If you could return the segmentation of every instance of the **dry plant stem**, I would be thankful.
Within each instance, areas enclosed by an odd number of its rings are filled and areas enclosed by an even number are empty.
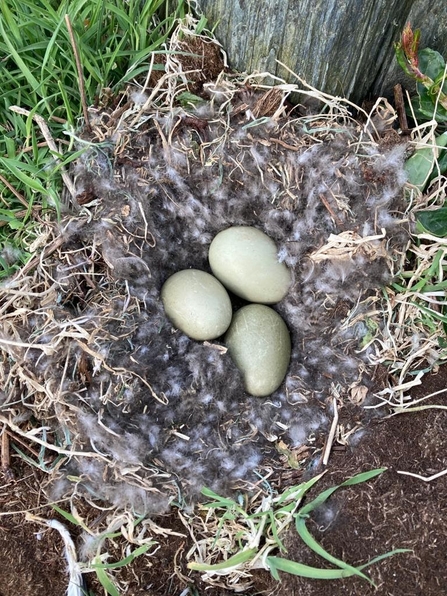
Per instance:
[[[34,146],[30,146],[22,149],[21,148],[21,152],[24,153],[28,153],[34,150]],[[41,148],[49,146],[47,145],[49,144],[45,141],[42,141],[36,144],[37,149],[38,148]]]
[[[444,470],[429,477],[428,477],[404,471],[397,471],[398,475],[399,474],[410,476],[416,478],[425,482],[430,482],[439,478],[447,474],[447,469]]]
[[[25,448],[37,459],[38,459],[39,455],[37,451],[34,449],[30,447],[29,442],[28,443],[17,436],[11,433],[10,431],[6,430],[5,434],[7,435],[8,439],[8,450],[9,448],[9,444],[11,439],[15,442],[19,443],[21,445]],[[9,451],[8,453],[8,458],[9,456]]]
[[[417,400],[413,400],[407,404],[406,403],[404,408],[397,408],[393,413],[388,416],[389,418],[399,414],[407,412],[408,410],[412,411],[416,411],[422,408],[439,408],[443,409],[447,406],[422,406],[419,408],[414,406],[430,398],[446,392],[447,389],[443,389],[438,391],[437,391],[427,395]]]
[[[409,129],[408,128],[408,123],[405,108],[402,90],[402,85],[398,84],[394,86],[394,98],[399,121],[400,128],[403,133],[407,133]]]
[[[27,202],[21,194],[1,175],[0,176],[0,181],[14,194],[21,204],[28,208],[29,206]]]
[[[369,121],[370,116],[367,112],[352,102],[351,102],[345,98],[340,97],[336,97],[318,90],[316,88],[309,84],[296,73],[290,69],[287,65],[278,60],[277,59],[278,64],[284,68],[288,72],[293,76],[307,89],[310,90],[306,92],[310,97],[315,97],[321,101],[326,103],[329,107],[334,104],[344,103],[350,106],[356,110],[358,110],[362,112]],[[297,91],[295,88],[293,91]],[[294,87],[293,85],[290,87]]]
[[[91,132],[91,126],[90,124],[88,110],[85,93],[85,88],[82,67],[79,54],[70,19],[68,14],[66,14],[65,19],[70,38],[71,43],[73,51],[75,58],[78,75],[80,91],[82,105],[85,122],[85,126],[88,132]]]
[[[1,446],[1,468],[4,472],[10,468],[10,455],[9,442],[9,438],[6,426],[3,427]]]
[[[19,210],[21,211],[17,211],[15,215],[18,219],[23,218],[28,214],[28,210]],[[33,213],[37,213],[42,210],[40,205],[37,205],[33,207]],[[9,222],[5,221],[0,221],[0,228],[4,226],[8,225]]]
[[[406,413],[417,412],[432,409],[436,409],[447,410],[447,406],[437,405],[425,405],[427,406],[423,406],[413,407],[400,409],[393,414],[387,417],[391,417],[394,415]]]
[[[326,199],[322,193],[321,194],[320,192],[319,197],[323,204],[330,214],[334,221],[338,226],[341,226],[342,224],[340,220],[334,212]]]
[[[56,505],[62,503],[66,503],[70,498],[64,498],[56,501],[45,502],[44,504],[32,508],[26,509],[0,512],[0,518],[2,517],[26,514],[32,511],[41,511],[46,509],[52,505]]]
[[[37,265],[40,260],[44,260],[53,253],[64,244],[65,240],[63,237],[59,237],[48,246],[44,250],[42,254],[37,256],[33,258],[23,267],[16,273],[14,279],[22,278]]]
[[[40,439],[32,432],[25,432],[20,429],[21,428],[5,417],[0,415],[0,422],[11,429],[15,433],[39,444],[47,448],[60,454],[72,457],[77,456],[91,458],[99,458],[105,461],[109,461],[107,458],[95,452],[80,451],[81,452],[64,449]]]
[[[339,417],[338,412],[337,404],[337,400],[334,395],[332,399],[333,413],[333,419],[330,430],[327,440],[322,460],[322,463],[325,467],[328,463],[337,427]]]
[[[34,113],[33,118],[38,125],[57,163],[62,163],[58,156],[60,153],[56,145],[46,122],[43,117]],[[62,165],[61,172],[62,178],[69,192],[73,199],[76,197],[76,192],[75,187],[70,177],[64,167]],[[27,110],[18,106],[11,106],[10,110],[16,113],[29,117],[30,111]]]

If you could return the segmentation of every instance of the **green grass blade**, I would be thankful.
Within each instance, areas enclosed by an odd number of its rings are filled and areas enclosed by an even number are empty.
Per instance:
[[[95,568],[95,569],[98,580],[106,591],[109,596],[120,596],[120,595],[115,585],[109,577],[104,569],[100,567]]]
[[[380,468],[372,470],[366,472],[360,473],[345,481],[338,486],[338,488],[342,487],[351,486],[365,482],[378,476],[388,469],[386,468]]]
[[[57,43],[57,39],[59,35],[61,27],[65,22],[61,19],[59,23],[56,27],[51,37],[48,42],[42,62],[41,67],[41,78],[44,79],[44,73],[48,63],[53,59],[54,51],[57,51],[56,45]]]
[[[294,501],[299,500],[303,497],[310,488],[320,480],[324,473],[323,473],[316,476],[310,480],[299,485],[290,488],[285,491],[281,496],[276,503],[276,505],[281,506],[281,504],[288,501],[289,501],[292,497]]]
[[[306,525],[304,518],[297,516],[296,523],[296,528],[299,535],[306,545],[318,555],[338,567],[349,571],[353,574],[361,577],[373,585],[374,585],[370,578],[364,574],[357,568],[346,563],[327,552],[315,539],[310,533]]]
[[[254,557],[258,550],[254,548],[240,552],[221,563],[215,564],[204,564],[193,562],[189,563],[188,566],[189,569],[197,571],[205,571],[203,572],[212,571],[227,570],[240,565],[248,561]]]
[[[143,545],[137,548],[129,555],[120,561],[115,563],[93,563],[92,566],[95,570],[100,569],[114,569],[124,567],[133,562],[135,558],[147,552],[151,546],[157,543],[154,541],[150,541],[152,542]]]
[[[345,578],[353,575],[353,572],[346,569],[322,569],[309,566],[286,559],[278,557],[269,556],[267,559],[267,563],[271,572],[274,577],[279,578],[277,571],[282,571],[290,574],[313,579],[330,580]]]
[[[51,504],[52,508],[56,511],[63,517],[71,523],[77,526],[78,526],[82,525],[80,523],[73,515],[54,504]]]
[[[355,485],[369,480],[383,473],[387,468],[381,468],[359,474],[345,481],[339,485],[329,488],[321,493],[312,501],[300,509],[297,516],[307,516],[309,513],[322,504],[337,490],[343,487]]]
[[[411,549],[396,549],[374,558],[367,563],[362,565],[357,568],[351,568],[355,571],[348,569],[324,569],[316,568],[282,558],[278,557],[267,557],[267,563],[273,577],[278,580],[280,579],[278,571],[282,571],[290,574],[313,579],[331,580],[344,578],[358,575],[358,571],[378,562],[385,559],[400,553],[412,552]],[[371,584],[372,583],[370,579],[365,576]]]
[[[6,1],[1,2],[1,11],[5,20],[7,26],[15,40],[16,43],[20,44],[21,40],[20,30],[15,21],[11,11],[10,10]]]
[[[447,324],[447,316],[441,314],[421,304],[413,303],[417,308],[434,319],[439,321],[445,324]]]
[[[16,160],[12,160],[7,158],[0,158],[0,164],[7,169],[19,180],[25,185],[31,189],[39,192],[45,195],[46,191],[42,184],[37,180],[27,175],[23,170],[26,166],[20,162]]]
[[[225,508],[230,507],[238,507],[238,504],[233,500],[229,498],[222,497],[210,489],[203,487],[201,493],[205,496],[216,501],[213,503],[208,503],[203,506],[208,507],[213,507],[220,506]]]
[[[25,77],[30,86],[33,91],[36,91],[39,87],[39,83],[27,66],[19,54],[14,47],[6,33],[3,23],[3,20],[0,16],[0,33],[7,46],[8,49],[11,55]]]
[[[370,566],[385,559],[395,555],[396,554],[404,553],[413,552],[412,549],[406,549],[398,548],[400,549],[396,549],[375,557],[368,562],[359,566],[358,569],[362,570],[369,566]]]

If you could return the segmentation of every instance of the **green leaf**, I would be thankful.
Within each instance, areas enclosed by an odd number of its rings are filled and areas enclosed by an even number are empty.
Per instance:
[[[421,119],[434,119],[439,122],[447,122],[447,110],[437,102],[440,84],[444,75],[445,63],[444,58],[436,51],[429,48],[425,48],[419,52],[419,69],[435,82],[429,88],[421,82],[417,83],[417,91],[419,99],[415,106],[415,117]],[[441,90],[445,93],[447,89],[447,84],[445,81]]]
[[[203,103],[203,98],[189,92],[185,91],[185,92],[180,93],[177,97],[178,100],[183,107],[187,107],[190,106],[194,107],[198,104]]]
[[[429,211],[421,211],[417,213],[417,226],[416,231],[419,233],[428,233],[438,237],[447,237],[447,207],[442,207],[438,209]]]
[[[422,192],[428,180],[433,168],[435,157],[433,149],[427,147],[416,151],[406,162],[404,168],[407,175],[407,181],[412,185],[418,188]]]
[[[410,184],[416,187],[422,192],[424,189],[428,181],[438,155],[438,148],[444,147],[447,143],[447,132],[446,132],[436,138],[436,147],[425,147],[416,151],[406,162],[404,167],[407,175],[407,179]]]
[[[437,162],[433,168],[430,176],[429,177],[429,183],[431,183],[433,179],[440,175],[444,175],[447,171],[447,150],[441,147],[438,157]],[[447,121],[447,116],[446,119]]]
[[[354,575],[354,572],[347,569],[325,569],[312,567],[283,558],[271,556],[267,558],[267,563],[273,577],[279,581],[280,578],[277,570],[304,577],[315,579],[329,580],[345,578]],[[367,563],[355,568],[356,572],[361,571],[367,567],[397,554],[411,552],[411,549],[395,549],[386,553],[373,558]]]
[[[78,526],[82,525],[80,523],[73,515],[54,504],[51,504],[52,508],[56,511],[63,517],[71,523],[77,526]]]
[[[143,545],[137,548],[129,555],[123,559],[118,562],[114,563],[93,563],[92,566],[95,569],[114,569],[124,567],[132,563],[134,559],[148,551],[150,547],[157,543],[155,541],[151,541],[151,542]]]
[[[95,569],[98,580],[106,591],[110,596],[120,596],[120,595],[114,583],[109,577],[103,568],[99,567]]]
[[[312,567],[286,559],[278,557],[269,556],[267,559],[267,563],[272,574],[275,579],[279,579],[278,570],[281,571],[302,577],[316,579],[331,580],[345,578],[353,575],[353,572],[346,569],[325,569]]]
[[[192,562],[188,564],[188,568],[192,570],[199,571],[212,571],[227,570],[233,567],[236,567],[248,561],[254,557],[258,549],[253,548],[240,552],[221,563],[215,564],[204,564]]]
[[[436,98],[422,85],[418,83],[417,87],[418,97],[412,102],[413,106],[414,114],[417,120],[422,121],[430,120],[434,119],[438,122],[442,123],[447,121],[447,111],[439,103],[435,105]],[[411,117],[412,115],[411,111],[407,112]]]
[[[301,500],[307,491],[315,484],[319,481],[324,474],[324,472],[307,481],[297,486],[294,486],[284,491],[276,503],[279,507],[283,503],[287,503],[292,497],[294,501]]]
[[[419,68],[422,73],[430,77],[433,81],[437,79],[440,74],[444,72],[445,66],[445,61],[442,55],[438,52],[430,48],[423,48],[418,54],[419,64]]]
[[[296,528],[298,533],[307,546],[313,550],[318,555],[342,569],[352,572],[352,574],[357,575],[368,581],[369,583],[373,584],[370,578],[354,567],[335,557],[326,551],[315,539],[310,533],[306,525],[304,518],[298,516],[296,520]]]
[[[367,472],[361,473],[345,481],[339,485],[328,489],[319,494],[315,499],[300,509],[296,517],[306,516],[316,508],[322,504],[337,490],[342,487],[351,486],[365,482],[383,473],[388,468],[379,468]]]

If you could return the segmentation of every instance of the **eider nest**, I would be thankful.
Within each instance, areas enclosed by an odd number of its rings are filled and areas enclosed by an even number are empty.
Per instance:
[[[151,515],[163,512],[174,502],[182,507],[195,502],[204,486],[223,494],[253,490],[267,477],[272,485],[320,464],[335,407],[355,409],[359,425],[344,429],[352,441],[358,439],[367,414],[362,405],[373,404],[380,386],[375,341],[383,329],[379,291],[398,271],[408,240],[410,226],[403,197],[405,145],[392,140],[392,110],[382,101],[360,122],[351,116],[349,103],[322,95],[317,113],[288,103],[289,94],[299,89],[293,85],[262,86],[252,79],[223,73],[213,81],[190,83],[178,57],[168,54],[163,77],[148,76],[146,82],[90,110],[90,126],[76,136],[81,154],[70,170],[74,190],[59,221],[45,221],[32,261],[2,287],[1,378],[2,420],[57,454],[47,490],[53,500],[74,492]],[[221,342],[196,342],[172,327],[164,312],[159,291],[167,278],[180,269],[195,268],[208,271],[207,251],[215,234],[233,225],[255,226],[269,235],[278,245],[278,258],[289,266],[294,279],[288,296],[274,307],[287,323],[293,342],[290,366],[284,384],[268,398],[254,398],[244,392],[242,378]],[[27,419],[30,431],[20,430]],[[311,94],[302,88],[300,98]]]

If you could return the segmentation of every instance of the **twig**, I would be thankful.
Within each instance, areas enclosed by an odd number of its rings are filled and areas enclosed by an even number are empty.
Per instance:
[[[400,407],[396,408],[394,412],[385,418],[390,418],[396,415],[405,413],[410,412],[414,412],[421,411],[429,409],[436,409],[447,410],[447,406],[437,405],[433,404],[435,405],[426,405],[414,407]]]
[[[407,118],[406,114],[402,90],[402,85],[398,84],[394,86],[394,99],[398,116],[400,126],[402,133],[407,134],[409,131]]]
[[[12,433],[11,432],[11,431],[6,430],[5,434],[8,438],[8,452],[9,450],[9,446],[10,436],[13,441],[18,443],[24,447],[38,460],[39,456],[38,452],[31,447],[28,443]],[[9,456],[9,451],[8,453],[8,458]]]
[[[342,223],[332,209],[324,195],[320,192],[319,197],[320,199],[327,210],[332,217],[336,225],[340,227]]]
[[[69,15],[67,13],[65,16],[66,25],[69,33],[70,39],[74,54],[75,58],[78,75],[82,107],[84,116],[85,123],[85,127],[89,133],[92,131],[89,119],[88,109],[86,100],[84,80],[81,62],[76,42]]]
[[[10,465],[10,456],[9,443],[9,439],[7,431],[6,426],[4,426],[2,435],[1,448],[2,446],[1,453],[1,469],[5,471],[5,470],[9,469]]]
[[[325,466],[327,465],[332,447],[335,435],[339,417],[338,414],[337,401],[334,395],[332,400],[333,412],[333,419],[328,437],[326,443],[322,460],[322,464]]]

